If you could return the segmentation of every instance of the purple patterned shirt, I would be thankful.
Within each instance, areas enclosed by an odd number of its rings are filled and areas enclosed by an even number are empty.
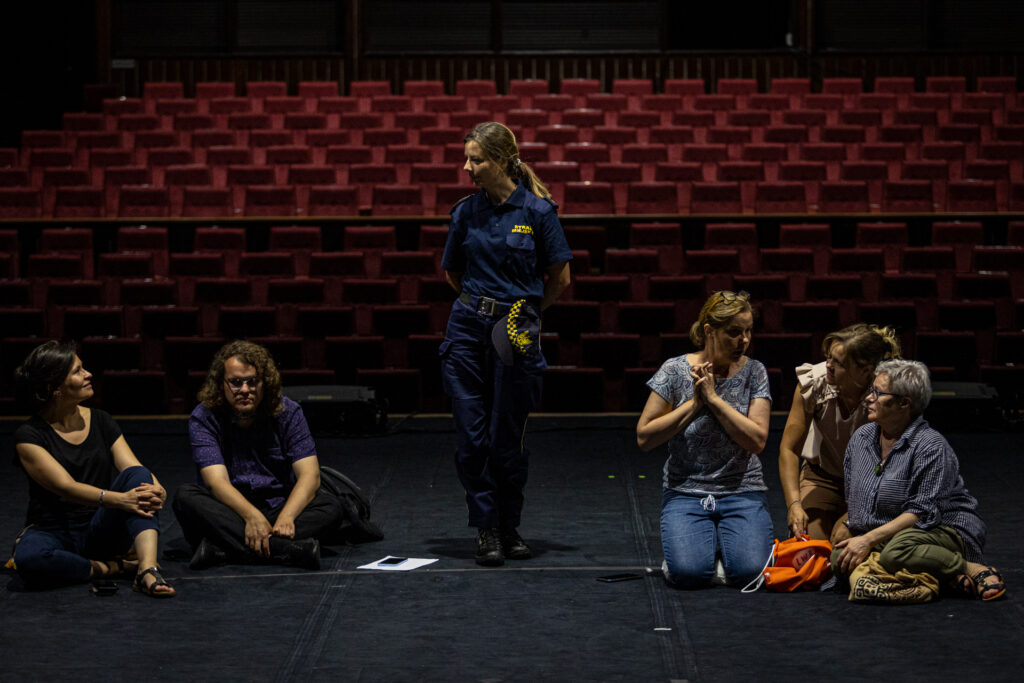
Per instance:
[[[300,406],[288,397],[282,397],[283,410],[273,418],[258,417],[248,429],[239,427],[230,413],[217,413],[201,404],[194,409],[189,420],[189,434],[193,459],[199,470],[212,465],[223,465],[227,467],[231,483],[251,502],[258,506],[276,507],[284,502],[295,482],[293,463],[301,459],[316,455],[315,445]]]

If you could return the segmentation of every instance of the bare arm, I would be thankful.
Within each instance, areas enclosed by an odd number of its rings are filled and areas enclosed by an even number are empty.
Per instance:
[[[28,475],[40,485],[64,499],[81,505],[96,506],[111,507],[133,512],[143,517],[152,517],[155,509],[151,504],[141,502],[136,490],[122,493],[99,488],[76,481],[58,461],[45,449],[34,444],[20,443],[15,446],[19,460]],[[124,442],[122,436],[118,442]]]
[[[890,539],[901,530],[909,528],[915,525],[919,519],[917,515],[909,512],[904,512],[889,522],[861,535],[852,537],[838,542],[834,547],[843,549],[837,561],[842,572],[847,574],[865,560],[873,547]]]
[[[445,271],[445,279],[454,290],[458,293],[462,292],[461,280],[463,273],[459,272]]]
[[[718,401],[708,401],[709,408],[719,421],[728,435],[739,445],[749,452],[756,454],[762,452],[766,444],[769,430],[770,410],[770,400],[763,398],[755,398],[750,404],[747,415],[743,415],[719,397]]]
[[[675,408],[671,404],[658,394],[652,391],[639,419],[637,427],[637,444],[644,452],[649,451],[666,442],[687,427],[704,405],[697,396]]]
[[[290,538],[294,538],[294,521],[314,498],[320,486],[320,470],[317,456],[309,456],[293,462],[293,471],[296,476],[296,482],[277,518],[272,531],[274,535]]]
[[[229,507],[245,521],[245,544],[254,551],[265,556],[269,556],[269,538],[272,528],[263,513],[245,498],[231,483],[229,473],[226,466],[217,464],[204,467],[199,471],[204,484],[208,487],[215,498]]]
[[[568,286],[571,278],[570,271],[569,262],[567,261],[548,267],[547,272],[547,278],[544,284],[544,293],[541,305],[541,311],[546,309],[559,298],[559,297]]]
[[[790,532],[795,536],[807,532],[808,516],[800,501],[799,478],[801,457],[799,454],[808,433],[810,423],[799,386],[795,391],[791,408],[781,440],[779,458],[779,475],[787,507],[787,520]]]
[[[770,401],[765,398],[755,398],[749,403],[746,416],[739,412],[717,394],[714,384],[715,377],[710,363],[706,363],[691,368],[691,375],[694,381],[694,396],[700,396],[730,438],[744,449],[755,454],[760,453],[766,445],[769,428],[770,410]]]

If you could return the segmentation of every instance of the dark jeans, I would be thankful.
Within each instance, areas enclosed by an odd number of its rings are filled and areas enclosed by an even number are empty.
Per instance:
[[[25,584],[33,588],[51,587],[89,581],[91,569],[90,559],[105,561],[128,552],[137,534],[149,529],[159,530],[158,516],[146,518],[127,511],[107,508],[97,510],[89,522],[77,525],[53,526],[34,526],[25,531],[15,549],[14,557],[18,572]],[[154,482],[148,469],[137,466],[123,469],[107,489],[111,491],[124,492],[143,484]]]
[[[525,444],[526,423],[530,410],[539,403],[542,384],[541,373],[547,365],[541,353],[531,357],[516,356],[514,365],[505,367],[495,351],[491,339],[491,330],[497,321],[475,312],[458,299],[453,305],[444,340],[440,349],[443,383],[447,394],[452,400],[452,414],[457,437],[455,460],[458,476],[465,490],[470,526],[483,528],[500,527],[512,530],[520,525],[528,472],[529,452]]]
[[[184,484],[176,491],[173,502],[173,509],[187,541],[194,550],[204,537],[229,554],[233,561],[241,562],[257,560],[257,556],[245,543],[245,521],[231,508],[217,499],[207,488],[194,484]],[[298,516],[295,521],[295,539],[319,538],[337,527],[343,519],[344,511],[340,501],[321,487],[314,498]],[[273,526],[284,504],[273,508],[256,505]],[[280,554],[281,548],[293,540],[271,536],[270,541],[271,556]]]

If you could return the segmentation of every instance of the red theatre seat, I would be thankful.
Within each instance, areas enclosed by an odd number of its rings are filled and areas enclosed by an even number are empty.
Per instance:
[[[230,216],[234,214],[231,190],[226,188],[202,187],[186,187],[183,192],[182,209],[182,215],[186,217],[207,217]]]
[[[103,217],[106,212],[106,206],[105,194],[103,188],[85,187],[57,187],[53,213],[54,217]]]
[[[672,182],[633,182],[629,183],[627,196],[626,213],[635,214],[675,214],[680,213],[680,205],[676,183]]]
[[[40,190],[30,187],[0,187],[0,218],[39,218],[42,214],[42,199]]]
[[[568,182],[565,186],[565,198],[562,209],[565,214],[614,214],[614,196],[611,183],[603,182]]]
[[[694,182],[691,189],[690,212],[694,214],[709,213],[742,213],[742,199],[740,186],[739,182]]]
[[[823,213],[853,213],[868,212],[870,208],[868,185],[865,181],[838,181],[836,182],[822,182],[819,187],[818,194],[818,210]]]
[[[316,185],[310,187],[308,195],[308,205],[305,210],[308,216],[353,216],[359,214],[359,203],[358,188],[350,185]]]
[[[118,215],[122,217],[157,217],[170,215],[170,204],[169,193],[167,189],[148,186],[122,186],[119,192],[118,199]]]
[[[949,182],[947,189],[947,209],[952,212],[994,212],[1000,210],[999,203],[997,199],[997,189],[996,182],[989,180],[975,181],[967,181]]]
[[[248,185],[245,190],[245,216],[284,216],[295,215],[297,204],[295,188],[291,186],[265,185]]]
[[[883,195],[883,210],[887,212],[901,213],[912,212],[930,212],[934,211],[932,184],[928,181],[922,180],[899,180],[897,181],[888,181],[884,184]]]
[[[298,96],[305,98],[315,99],[339,95],[339,83],[335,81],[301,81],[298,85]]]
[[[251,81],[246,84],[246,92],[249,97],[254,98],[283,97],[287,95],[287,83],[279,81]]]
[[[235,96],[235,84],[232,82],[197,82],[195,85],[195,98],[200,99],[228,98]]]
[[[373,206],[372,211],[374,215],[422,215],[424,212],[422,198],[422,191],[419,185],[387,184],[389,185],[378,185],[373,188]]]

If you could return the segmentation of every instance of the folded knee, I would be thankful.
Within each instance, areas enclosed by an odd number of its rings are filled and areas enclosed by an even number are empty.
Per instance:
[[[901,568],[905,567],[907,562],[920,546],[920,542],[915,538],[914,529],[905,529],[896,533],[890,541],[884,546],[879,555],[879,562],[886,570],[892,573]]]
[[[145,467],[140,465],[128,467],[121,471],[115,480],[111,485],[111,490],[126,491],[132,489],[142,484],[153,484],[153,478],[151,472]]]
[[[667,583],[673,587],[685,589],[701,588],[709,586],[714,572],[713,568],[703,569],[683,565],[679,563],[671,563],[664,561],[662,567],[662,572]]]
[[[52,559],[54,554],[54,549],[48,549],[33,551],[24,551],[19,547],[15,551],[13,556],[18,573],[35,573],[45,568]]]
[[[729,585],[740,586],[744,586],[759,576],[765,565],[742,565],[738,566],[726,564],[725,571],[726,580]]]

